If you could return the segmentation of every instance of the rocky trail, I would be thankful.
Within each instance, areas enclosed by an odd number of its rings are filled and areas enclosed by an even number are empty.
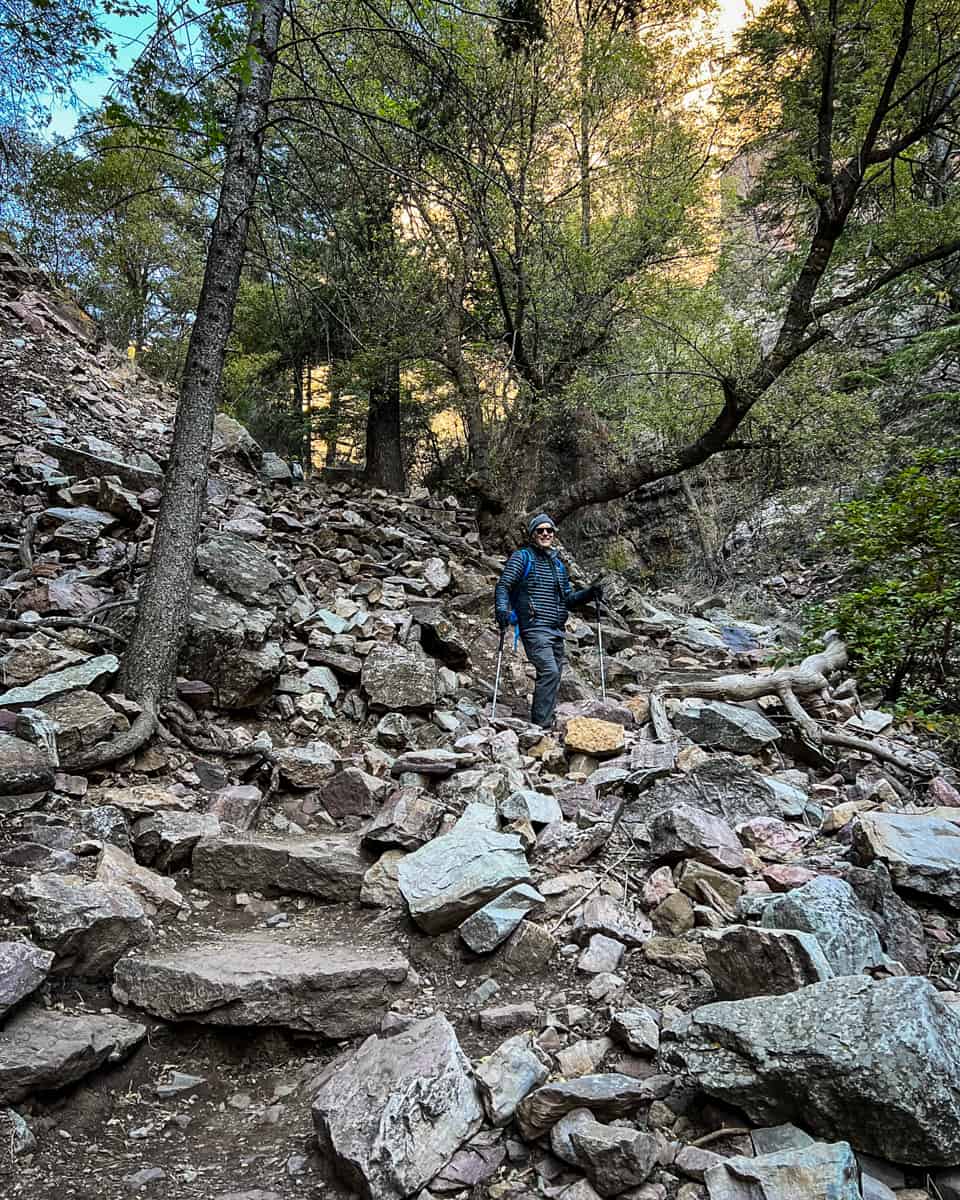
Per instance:
[[[137,718],[115,681],[159,499],[172,416],[171,399],[107,347],[17,259],[0,262],[0,1174],[4,1198],[275,1200],[318,1195],[663,1200],[954,1199],[960,1196],[960,802],[954,774],[913,731],[861,702],[837,642],[796,668],[780,667],[780,625],[742,620],[716,597],[649,596],[611,576],[604,630],[607,700],[600,700],[595,626],[573,619],[556,729],[546,732],[525,723],[529,678],[522,654],[507,651],[498,713],[490,711],[497,642],[490,597],[500,561],[483,553],[473,514],[451,498],[367,492],[349,475],[298,481],[229,417],[219,418],[197,578],[177,687],[157,739],[126,758],[85,772],[75,762]]]

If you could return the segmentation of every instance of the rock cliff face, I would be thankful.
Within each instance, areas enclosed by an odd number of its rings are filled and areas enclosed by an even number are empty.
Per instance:
[[[173,403],[110,350],[55,322],[34,329],[12,308],[0,310],[1,401],[12,416],[0,432],[0,1108],[4,1197],[114,1199],[139,1194],[206,1200],[287,1200],[320,1191],[379,1198],[460,1196],[649,1199],[954,1196],[960,1154],[956,866],[960,802],[951,773],[888,714],[862,709],[853,680],[831,677],[818,692],[818,719],[858,740],[846,747],[805,743],[775,696],[738,704],[700,694],[732,671],[768,671],[778,634],[706,601],[688,613],[676,597],[647,595],[612,573],[603,625],[605,699],[594,625],[571,619],[561,705],[552,731],[527,724],[530,674],[521,654],[505,650],[498,712],[489,711],[498,641],[490,616],[496,561],[483,554],[472,512],[431,494],[364,492],[348,480],[292,482],[234,423],[221,421],[178,684],[157,740],[129,758],[84,775],[70,769],[71,755],[125,727],[138,714],[114,683],[163,485]]]

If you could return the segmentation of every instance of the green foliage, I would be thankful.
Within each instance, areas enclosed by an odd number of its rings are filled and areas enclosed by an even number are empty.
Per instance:
[[[855,586],[835,599],[819,613],[819,626],[835,623],[846,640],[866,687],[882,690],[884,699],[924,714],[960,714],[960,451],[927,450],[918,454],[911,465],[889,477],[867,497],[847,504],[827,532],[828,545],[851,557]]]

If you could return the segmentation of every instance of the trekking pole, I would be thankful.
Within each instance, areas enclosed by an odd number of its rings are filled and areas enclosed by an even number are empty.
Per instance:
[[[499,646],[493,695],[493,699],[491,716],[495,719],[496,713],[496,707],[499,689],[503,653],[506,629],[501,627],[499,641]]]
[[[604,666],[604,658],[601,623],[601,603],[598,597],[596,603],[597,635],[601,683],[601,695],[603,700],[606,701],[605,671]]]

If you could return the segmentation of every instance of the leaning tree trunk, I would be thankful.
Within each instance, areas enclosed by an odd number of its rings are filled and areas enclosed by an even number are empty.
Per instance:
[[[224,359],[236,301],[251,210],[261,165],[265,119],[270,97],[284,0],[259,0],[252,17],[249,44],[252,48],[249,80],[241,85],[225,161],[217,214],[212,233],[197,312],[189,343],[174,430],[171,457],[147,575],[141,592],[136,621],[123,662],[123,685],[127,694],[139,700],[155,727],[157,706],[170,687],[189,610],[195,555],[206,491],[207,469]],[[109,744],[98,748],[101,762],[113,757]]]
[[[400,410],[400,361],[392,360],[381,368],[379,376],[370,389],[366,436],[366,457],[365,480],[372,485],[393,492],[404,491],[405,479],[402,457]]]

